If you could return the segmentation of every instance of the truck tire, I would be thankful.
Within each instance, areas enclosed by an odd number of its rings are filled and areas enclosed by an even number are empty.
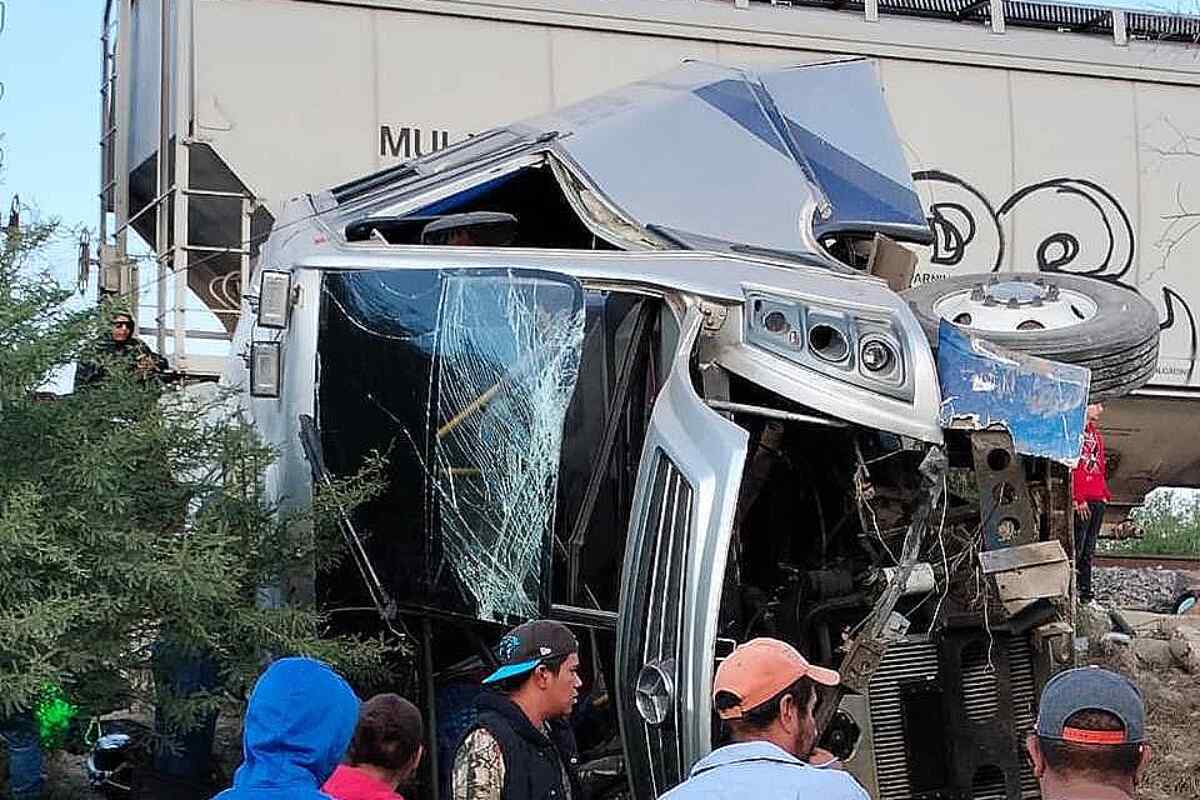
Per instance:
[[[1135,291],[1107,281],[1063,273],[1002,273],[956,276],[910,288],[903,294],[936,349],[939,323],[943,318],[1001,347],[1091,369],[1091,400],[1122,396],[1145,384],[1154,374],[1157,362],[1160,326],[1155,308]]]

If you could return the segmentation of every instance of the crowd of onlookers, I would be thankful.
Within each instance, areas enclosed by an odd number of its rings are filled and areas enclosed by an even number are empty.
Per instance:
[[[286,658],[273,663],[260,678],[250,698],[244,726],[244,762],[219,800],[317,800],[397,800],[401,787],[415,775],[423,756],[423,720],[416,706],[395,694],[381,694],[361,703],[349,685],[324,663],[304,658]],[[711,699],[730,740],[694,765],[686,781],[663,795],[671,800],[780,797],[820,800],[867,800],[868,795],[832,754],[818,747],[819,733],[813,714],[821,688],[839,684],[838,672],[811,664],[787,642],[762,637],[740,645],[716,670]],[[496,647],[498,666],[484,681],[488,689],[477,699],[475,721],[454,750],[450,792],[454,800],[586,800],[577,774],[578,756],[567,719],[578,694],[579,643],[568,628],[557,622],[536,619],[511,630]],[[1144,704],[1139,690],[1124,677],[1098,667],[1065,670],[1048,681],[1041,695],[1035,727],[1024,744],[1044,800],[1129,800],[1151,753],[1146,740]]]

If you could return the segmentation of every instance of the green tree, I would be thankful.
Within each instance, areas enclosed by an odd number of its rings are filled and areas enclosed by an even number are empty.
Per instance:
[[[1141,538],[1107,541],[1105,552],[1153,555],[1200,556],[1200,495],[1192,493],[1182,493],[1168,489],[1155,491],[1148,495],[1144,503],[1132,512],[1131,517],[1142,533]]]
[[[396,646],[378,639],[327,636],[328,620],[318,609],[263,602],[263,588],[278,585],[289,575],[337,562],[342,552],[331,521],[335,503],[356,504],[377,489],[382,472],[378,463],[321,495],[315,509],[283,514],[263,481],[274,456],[233,410],[230,396],[160,387],[111,362],[104,382],[74,395],[48,396],[40,391],[56,368],[78,358],[105,359],[95,345],[107,332],[103,310],[72,308],[70,294],[49,276],[33,274],[30,264],[56,233],[53,224],[10,229],[0,259],[0,717],[28,711],[49,686],[60,687],[82,717],[160,702],[167,723],[177,732],[193,727],[231,698],[242,698],[268,658],[300,653],[325,659],[362,687],[389,681]],[[176,656],[212,658],[220,673],[219,689],[180,697],[151,681],[156,650],[165,642]]]

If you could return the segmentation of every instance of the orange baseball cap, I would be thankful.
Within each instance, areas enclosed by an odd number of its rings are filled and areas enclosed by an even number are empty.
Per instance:
[[[802,677],[807,677],[819,684],[833,686],[840,683],[840,674],[836,671],[810,664],[794,647],[780,640],[765,637],[751,640],[737,647],[733,653],[718,666],[714,681],[713,696],[720,692],[730,692],[739,699],[738,705],[717,712],[725,720],[736,719],[771,699]]]

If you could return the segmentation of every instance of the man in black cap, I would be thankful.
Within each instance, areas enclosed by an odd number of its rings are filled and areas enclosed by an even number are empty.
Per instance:
[[[134,322],[130,313],[118,308],[109,315],[112,327],[110,335],[99,342],[96,349],[100,359],[96,362],[81,360],[77,367],[74,384],[76,390],[100,383],[107,377],[104,361],[108,360],[122,365],[141,380],[161,381],[169,372],[169,365],[166,359],[153,351],[133,334]]]
[[[573,734],[567,722],[580,688],[578,642],[567,626],[548,620],[535,620],[519,626],[502,637],[495,651],[500,665],[483,683],[496,691],[484,691],[477,702],[478,719],[457,749],[453,766],[452,791],[453,800],[526,800],[533,798],[552,800],[580,800],[575,777],[577,758]]]
[[[1138,780],[1150,758],[1150,746],[1146,743],[1144,704],[1139,690],[1126,678],[1096,666],[1066,670],[1049,680],[1041,696],[1037,725],[1026,744],[1045,800],[1132,800]]]

